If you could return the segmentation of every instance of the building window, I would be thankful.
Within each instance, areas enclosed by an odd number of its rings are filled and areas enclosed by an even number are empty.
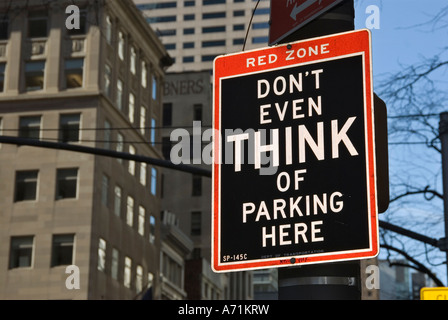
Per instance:
[[[110,98],[111,96],[111,70],[110,66],[106,64],[105,66],[104,81],[104,90],[106,95]]]
[[[190,7],[195,6],[195,2],[194,0],[190,0],[188,1],[184,1],[184,6],[186,7]]]
[[[195,14],[185,14],[184,17],[184,21],[191,21],[195,19]]]
[[[202,48],[217,47],[225,46],[226,44],[226,40],[212,40],[210,41],[202,41]]]
[[[202,29],[202,33],[211,33],[220,32],[224,32],[226,31],[226,27],[224,26],[214,26],[210,27],[203,27]]]
[[[31,61],[25,63],[25,90],[29,92],[32,91],[42,90],[44,87],[45,62],[46,61]]]
[[[202,15],[202,19],[213,19],[222,18],[226,18],[226,12],[214,12],[210,13],[203,13]]]
[[[19,137],[22,138],[35,139],[39,139],[40,137],[41,116],[26,116],[24,117],[20,117],[19,120]]]
[[[201,176],[196,175],[192,175],[192,196],[201,196],[202,194],[202,180]]]
[[[147,66],[145,61],[142,61],[141,64],[141,84],[143,88],[147,88]]]
[[[11,237],[9,263],[9,269],[31,267],[32,265],[34,236],[15,236]]]
[[[145,218],[146,212],[145,208],[141,206],[139,206],[138,221],[138,233],[143,236],[144,236],[144,231],[145,227],[144,226],[145,222]]]
[[[210,5],[221,4],[225,4],[226,2],[226,0],[203,0],[203,5]]]
[[[122,188],[118,186],[115,186],[114,191],[114,214],[118,217],[122,216],[121,215],[121,211],[122,193]]]
[[[0,118],[0,135],[4,134],[3,133],[2,131],[3,127],[3,120],[4,119]],[[1,146],[2,146],[0,143],[0,148],[1,150]]]
[[[128,114],[129,119],[131,123],[134,123],[135,119],[135,98],[134,94],[130,93],[129,96]]]
[[[4,91],[5,75],[6,63],[0,63],[0,92],[2,92]]]
[[[255,44],[261,44],[268,43],[268,37],[266,36],[261,36],[259,37],[253,37],[252,39],[252,43]]]
[[[162,258],[162,271],[165,277],[173,284],[178,287],[182,287],[182,266],[169,256],[165,253],[163,251]]]
[[[257,15],[269,15],[270,13],[270,8],[257,8],[257,10],[255,10],[254,14]]]
[[[150,140],[152,145],[155,145],[156,133],[156,121],[153,117],[151,120],[151,131]]]
[[[156,243],[155,242],[155,235],[156,225],[155,227],[156,222],[155,217],[151,215],[149,219],[149,242],[152,244]]]
[[[107,207],[108,206],[108,202],[109,184],[109,177],[104,174],[102,176],[102,180],[101,197],[101,201],[103,205]]]
[[[174,15],[170,16],[165,16],[151,17],[147,18],[147,21],[150,23],[160,23],[175,22],[177,19],[178,18]]]
[[[142,4],[136,6],[141,10],[147,10],[158,9],[175,8],[177,7],[177,3],[174,1],[170,2],[162,3],[161,2],[151,3]]]
[[[118,109],[121,110],[122,110],[123,104],[123,83],[119,78],[117,81],[117,87],[116,104]]]
[[[163,126],[171,126],[172,124],[172,103],[164,103],[163,106]]]
[[[177,34],[177,30],[175,29],[169,29],[165,30],[157,30],[157,33],[159,37],[174,36]],[[146,20],[148,20],[147,18]]]
[[[121,60],[124,61],[124,55],[125,45],[124,36],[122,32],[120,31],[118,34],[118,55]]]
[[[202,111],[203,109],[202,104],[195,104],[193,108],[193,120],[196,121],[202,121]]]
[[[71,142],[79,142],[80,124],[80,120],[81,114],[61,114],[59,122],[60,127],[59,136],[59,141],[64,143]]]
[[[154,195],[156,195],[157,187],[157,170],[154,168],[152,168],[151,171],[151,193]]]
[[[56,200],[60,199],[77,198],[77,187],[78,173],[78,169],[74,168],[75,169],[57,169],[56,194]]]
[[[237,10],[233,11],[233,16],[236,17],[244,16],[245,15],[245,11],[243,10]]]
[[[201,234],[201,212],[199,211],[195,211],[191,212],[191,235],[194,236],[200,236]]]
[[[141,106],[140,109],[140,131],[143,136],[145,134],[146,120],[146,108],[143,106]]]
[[[137,293],[140,293],[143,289],[143,270],[142,266],[138,265],[136,268],[136,286],[135,288]]]
[[[269,22],[259,22],[257,23],[253,23],[252,26],[253,29],[268,29],[269,27]]]
[[[204,55],[201,57],[201,61],[204,62],[208,62],[213,61],[216,57],[218,55]]]
[[[98,251],[98,262],[97,269],[104,272],[105,271],[106,261],[106,242],[104,239],[100,238],[99,240]]]
[[[237,38],[233,39],[233,45],[243,45],[244,43],[244,38]]]
[[[73,264],[74,234],[66,234],[64,235],[53,235],[52,248],[51,266],[71,265]]]
[[[134,199],[130,196],[128,196],[127,199],[127,204],[126,219],[126,223],[130,226],[132,227],[133,226],[134,212]]]
[[[38,170],[33,170],[31,171],[17,171],[16,174],[15,197],[15,202],[24,201],[36,200],[37,196],[37,192]]]
[[[112,42],[112,22],[110,16],[106,16],[106,39],[108,44],[111,44]]]
[[[116,150],[118,152],[123,152],[124,148],[124,138],[122,134],[121,133],[117,133],[117,137]],[[117,161],[120,163],[122,163],[122,159],[121,158],[117,158]]]
[[[233,30],[236,31],[240,31],[245,30],[245,25],[243,24],[235,24],[237,25],[233,25]]]
[[[195,29],[193,28],[184,28],[183,33],[185,35],[190,35],[195,33]]]
[[[135,175],[135,161],[131,160],[129,160],[128,165],[128,171],[131,175]],[[133,155],[135,155],[136,151],[134,147],[135,146],[130,145],[129,148],[129,153]]]
[[[9,19],[7,15],[6,14],[2,14],[2,17],[0,17],[0,40],[7,40],[9,37]]]
[[[195,43],[193,42],[186,42],[184,43],[183,44],[183,49],[191,49],[195,47]]]
[[[136,51],[134,47],[131,47],[130,62],[130,69],[131,73],[135,75],[136,73],[136,64],[137,56]]]
[[[112,248],[112,252],[111,267],[111,277],[116,280],[118,279],[118,275],[119,259],[119,252],[116,248]]]
[[[104,125],[104,142],[103,140],[104,145],[104,149],[110,149],[111,145],[111,125],[109,121],[105,120]]]
[[[141,163],[140,166],[140,175],[139,179],[141,184],[144,186],[146,186],[147,178],[147,164],[145,163]]]
[[[154,75],[152,78],[152,98],[153,100],[157,100],[158,95],[157,94],[158,86],[157,79]]]
[[[30,38],[34,38],[47,37],[48,31],[48,14],[45,10],[41,10],[39,11],[34,11],[29,13],[28,18],[28,37]]]
[[[69,59],[65,61],[65,70],[66,88],[78,88],[83,86],[83,72],[84,60],[85,59],[82,58],[78,59]]]
[[[184,64],[185,63],[194,63],[194,56],[184,56],[182,60]]]
[[[125,258],[124,275],[124,286],[128,288],[132,287],[131,286],[131,274],[132,262],[131,258],[130,258],[126,256]]]

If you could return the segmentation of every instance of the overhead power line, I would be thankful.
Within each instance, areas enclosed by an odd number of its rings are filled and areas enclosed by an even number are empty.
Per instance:
[[[161,167],[207,177],[211,177],[211,170],[188,165],[182,164],[175,164],[169,160],[160,159],[122,152],[104,149],[90,147],[57,142],[44,141],[33,139],[4,136],[0,136],[0,143],[11,144],[21,146],[30,146],[51,149],[62,150],[85,153],[122,159],[145,163]]]
[[[32,139],[4,136],[0,136],[0,143],[11,144],[21,146],[28,146],[52,149],[85,153],[122,159],[146,163],[152,165],[193,174],[211,178],[212,176],[212,170],[183,164],[175,164],[168,160],[159,159],[138,155],[104,149],[89,147],[64,143],[44,141]],[[384,229],[389,230],[414,239],[438,248],[442,251],[448,251],[448,246],[447,239],[434,239],[403,228],[384,221],[379,221],[379,226]]]

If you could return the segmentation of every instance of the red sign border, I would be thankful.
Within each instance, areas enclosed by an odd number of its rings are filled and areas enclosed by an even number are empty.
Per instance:
[[[375,144],[374,133],[373,92],[371,46],[371,32],[367,29],[363,29],[295,42],[279,46],[264,48],[216,57],[214,61],[213,88],[213,127],[214,131],[213,146],[212,195],[212,271],[217,272],[226,272],[250,270],[263,268],[284,267],[307,264],[374,258],[379,252],[378,223],[376,180]],[[362,250],[350,250],[337,253],[316,254],[309,256],[271,258],[264,260],[260,260],[220,263],[220,191],[220,138],[215,136],[216,132],[220,132],[221,125],[220,118],[220,79],[233,76],[241,76],[256,72],[269,71],[278,68],[297,66],[305,63],[316,62],[332,58],[340,58],[354,54],[362,54],[364,67],[364,91],[366,114],[366,149],[367,154],[366,161],[368,177],[367,182],[369,205],[369,227],[370,248]],[[326,44],[331,52],[318,58],[313,57],[307,57],[291,62],[286,62],[287,52],[297,51],[304,47],[312,46]],[[266,63],[249,68],[247,66],[247,58],[269,57],[270,54],[276,54],[278,60],[270,64]],[[293,265],[291,258],[296,258]]]

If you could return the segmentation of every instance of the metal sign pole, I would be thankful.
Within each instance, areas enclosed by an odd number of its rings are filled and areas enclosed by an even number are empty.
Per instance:
[[[445,249],[446,253],[447,277],[448,280],[448,254],[447,247],[446,243],[448,242],[448,185],[448,132],[448,112],[444,112],[440,114],[439,133],[441,143],[442,155],[442,162],[443,190],[444,210],[445,232],[444,246],[440,249]]]
[[[278,269],[279,276],[278,285],[279,294],[277,299],[282,300],[361,300],[360,265],[360,260],[342,262],[321,264],[303,265],[299,267],[281,268]],[[336,33],[354,30],[354,7],[353,0],[347,0],[329,10],[316,19],[282,40],[281,42],[286,44],[289,42]]]

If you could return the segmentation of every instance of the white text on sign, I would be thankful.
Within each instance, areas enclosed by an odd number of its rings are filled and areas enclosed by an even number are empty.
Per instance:
[[[285,61],[288,61],[298,59],[302,59],[306,57],[310,57],[322,55],[331,53],[330,52],[328,43],[325,44],[317,45],[304,48],[292,49],[286,51]],[[260,55],[257,57],[251,57],[246,59],[246,66],[247,68],[266,65],[272,64],[278,61],[278,56],[274,53],[272,54],[264,55]]]

